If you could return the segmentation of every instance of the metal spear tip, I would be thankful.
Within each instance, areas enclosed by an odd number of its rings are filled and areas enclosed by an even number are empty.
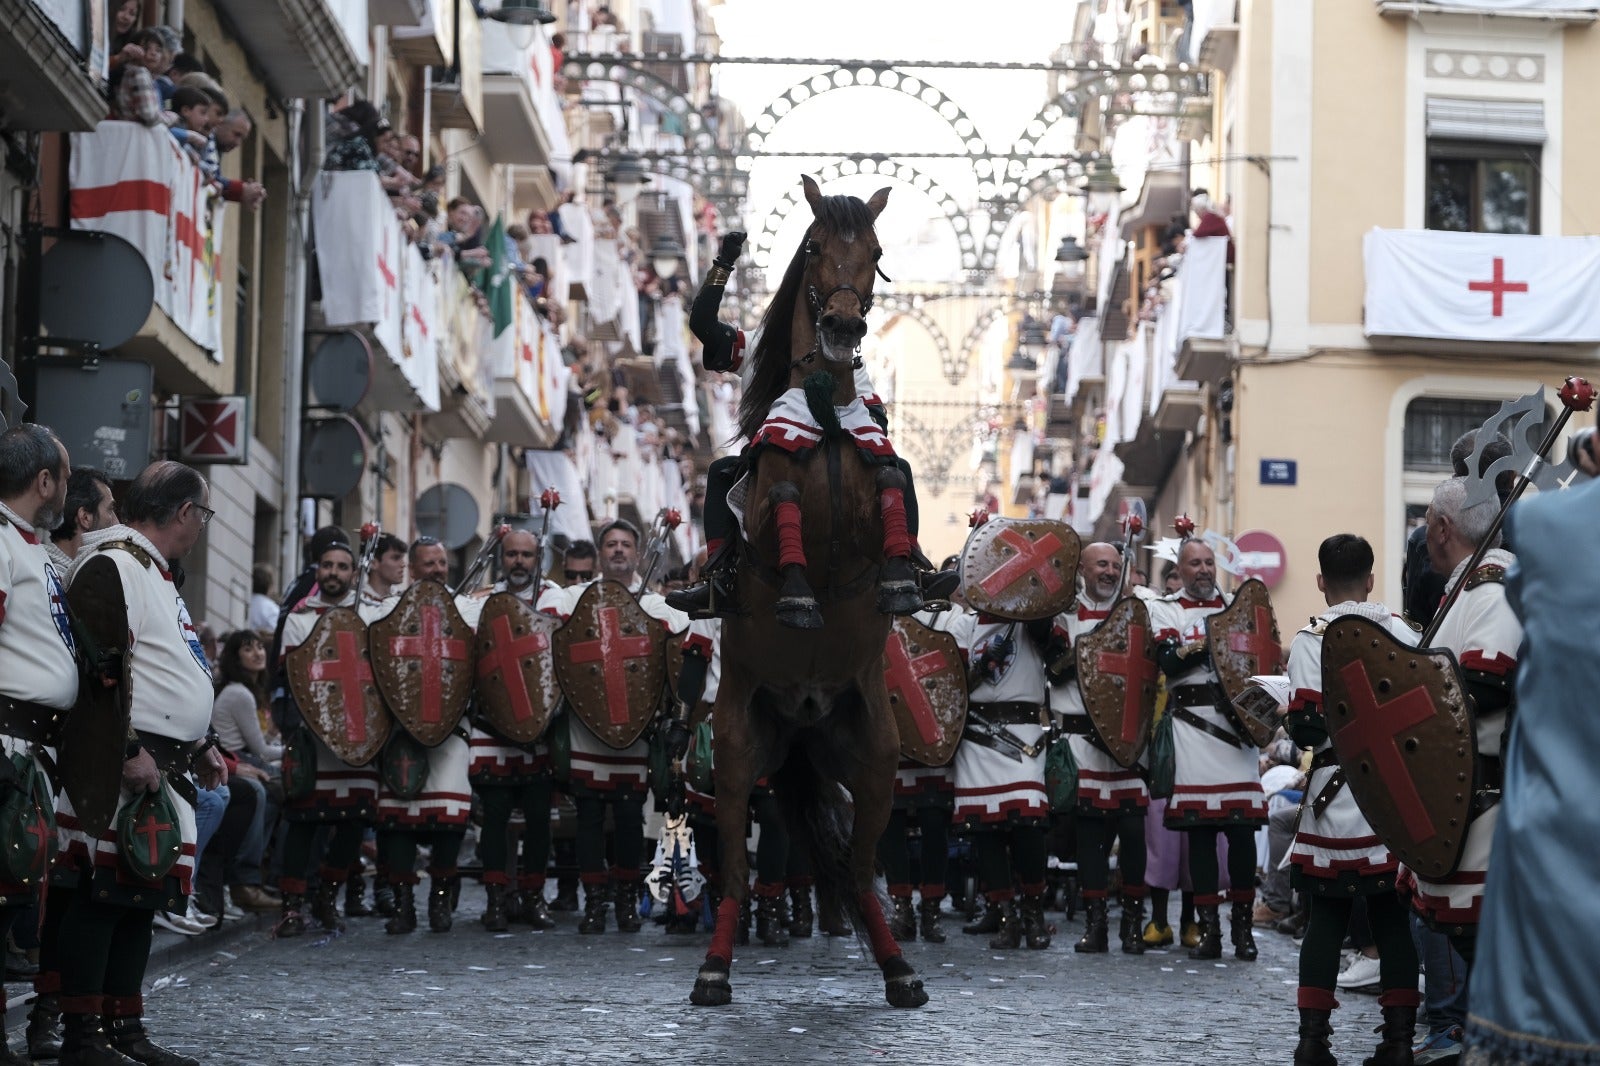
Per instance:
[[[1192,536],[1196,527],[1194,522],[1186,513],[1181,513],[1173,520],[1173,528],[1180,538],[1187,538]]]
[[[1588,412],[1592,407],[1596,397],[1596,388],[1584,378],[1570,375],[1565,381],[1558,395],[1566,409],[1571,411]]]
[[[969,516],[969,528],[975,528],[979,527],[987,522],[991,516],[989,511],[983,508],[973,510]]]

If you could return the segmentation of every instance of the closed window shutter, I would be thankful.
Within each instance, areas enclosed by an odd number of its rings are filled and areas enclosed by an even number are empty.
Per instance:
[[[1434,139],[1469,140],[1525,144],[1543,144],[1547,139],[1542,102],[1489,100],[1437,97],[1428,97],[1427,102],[1427,138]]]

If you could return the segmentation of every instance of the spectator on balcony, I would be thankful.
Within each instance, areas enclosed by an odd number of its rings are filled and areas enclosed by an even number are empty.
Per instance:
[[[224,199],[230,202],[238,202],[252,210],[257,209],[265,198],[265,188],[257,181],[224,178],[220,172],[220,155],[236,150],[252,132],[253,122],[246,112],[241,109],[235,109],[227,113],[212,131],[212,138],[217,154],[217,168],[214,174],[208,172],[208,176],[220,186]]]
[[[159,34],[167,59],[165,67],[155,75],[155,85],[165,107],[177,87],[170,73],[172,65],[183,50],[181,37],[176,29],[165,25],[156,25],[149,28]]]
[[[164,36],[156,26],[135,32],[131,43],[138,49],[137,58],[132,58],[122,67],[113,98],[112,118],[137,122],[152,127],[162,124],[163,99],[155,80],[169,69],[173,55],[166,49]]]
[[[327,149],[324,168],[333,171],[363,170],[378,173],[380,169],[378,157],[383,148],[394,137],[390,124],[372,103],[360,99],[335,113],[335,125],[329,132],[335,138]]]
[[[113,13],[111,22],[112,52],[109,62],[110,77],[114,83],[120,69],[128,63],[138,61],[142,56],[142,49],[132,41],[138,29],[142,10],[141,0],[121,0]]]
[[[213,109],[213,102],[202,90],[188,87],[178,87],[171,99],[171,105],[178,118],[169,131],[178,144],[183,147],[197,164],[201,162],[203,154],[210,144],[210,133]]]
[[[1234,261],[1234,247],[1229,226],[1223,213],[1218,209],[1205,189],[1196,188],[1191,199],[1191,207],[1198,221],[1191,235],[1197,238],[1210,237],[1228,237],[1226,262],[1231,265]]]
[[[168,77],[173,80],[175,85],[184,85],[184,79],[193,74],[205,75],[205,68],[199,58],[192,53],[184,52],[179,52],[174,57],[172,65],[168,73]]]
[[[458,263],[465,269],[475,269],[489,266],[490,253],[484,246],[484,224],[486,216],[482,208],[461,197],[450,200],[447,209],[449,229],[440,235],[439,243],[454,250]]]

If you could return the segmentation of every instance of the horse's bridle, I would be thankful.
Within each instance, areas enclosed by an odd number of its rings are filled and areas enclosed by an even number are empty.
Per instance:
[[[820,293],[815,285],[808,283],[806,287],[807,298],[815,315],[819,316],[833,296],[841,292],[846,292],[856,297],[863,319],[873,307],[874,295],[871,290],[864,294],[850,283],[837,285],[825,293]],[[820,343],[813,345],[812,349],[803,356],[792,361],[791,367],[803,366],[812,363],[820,348]],[[803,249],[804,253],[810,258],[821,254],[820,246],[814,238],[807,237]],[[888,282],[893,282],[875,260],[874,269],[877,276]],[[853,361],[854,367],[859,369],[861,365],[859,354]]]

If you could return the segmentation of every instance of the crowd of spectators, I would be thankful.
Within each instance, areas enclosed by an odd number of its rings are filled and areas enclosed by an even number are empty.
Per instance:
[[[222,175],[221,156],[239,146],[252,129],[252,120],[243,109],[232,109],[223,87],[205,71],[198,58],[182,51],[182,38],[174,28],[164,25],[138,26],[142,8],[138,0],[122,0],[113,14],[113,52],[110,63],[110,119],[135,122],[152,128],[166,126],[177,144],[198,165],[214,189],[227,201],[241,203],[254,211],[265,198],[265,189],[258,182],[227,179]]]

